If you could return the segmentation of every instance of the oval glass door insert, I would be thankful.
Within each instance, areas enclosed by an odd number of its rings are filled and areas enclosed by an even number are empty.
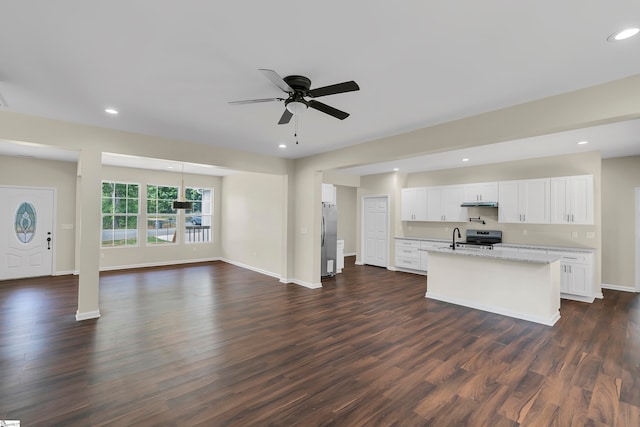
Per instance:
[[[34,238],[37,222],[36,211],[33,205],[27,202],[24,202],[18,207],[15,218],[15,229],[16,235],[19,241],[25,244],[29,243]]]

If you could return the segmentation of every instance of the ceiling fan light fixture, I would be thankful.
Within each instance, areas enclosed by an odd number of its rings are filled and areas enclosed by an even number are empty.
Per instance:
[[[293,100],[286,104],[286,109],[294,115],[301,115],[307,109],[307,105],[301,101],[297,101]]]

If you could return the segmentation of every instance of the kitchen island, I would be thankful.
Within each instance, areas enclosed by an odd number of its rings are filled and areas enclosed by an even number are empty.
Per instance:
[[[469,250],[459,249],[453,250],[449,247],[436,247],[427,249],[429,253],[429,267],[426,297],[429,298],[552,326],[560,317],[560,255],[515,253],[510,251],[492,250]]]

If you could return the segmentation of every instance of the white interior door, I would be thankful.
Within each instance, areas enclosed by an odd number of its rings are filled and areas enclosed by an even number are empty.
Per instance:
[[[388,201],[387,197],[372,197],[364,199],[364,203],[365,211],[364,215],[365,219],[364,224],[365,232],[364,257],[364,264],[367,264],[376,266],[387,267],[388,239]]]
[[[0,280],[18,278],[52,275],[53,257],[53,231],[54,189],[35,189],[24,187],[0,187],[0,239]]]

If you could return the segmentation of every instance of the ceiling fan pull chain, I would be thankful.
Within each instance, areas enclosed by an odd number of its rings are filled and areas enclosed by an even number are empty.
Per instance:
[[[300,144],[299,143],[298,138],[298,115],[295,115],[295,129],[294,136],[296,140],[296,145]]]

